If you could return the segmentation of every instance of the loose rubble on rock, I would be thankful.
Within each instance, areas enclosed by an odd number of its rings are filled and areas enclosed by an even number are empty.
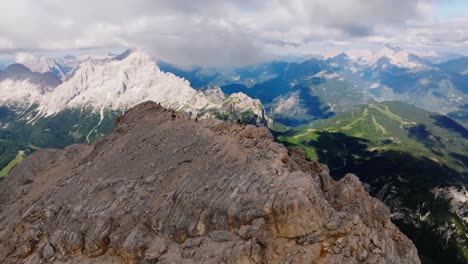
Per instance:
[[[136,106],[117,120],[114,131],[96,144],[75,145],[62,150],[41,150],[26,158],[0,185],[0,263],[420,263],[416,249],[411,241],[391,223],[388,210],[382,203],[367,194],[356,176],[348,175],[338,182],[331,179],[326,166],[305,160],[301,152],[287,149],[274,141],[268,129],[234,124],[211,119],[194,121],[185,114],[178,114],[176,121],[171,121],[171,112],[160,107],[156,103],[148,102]]]

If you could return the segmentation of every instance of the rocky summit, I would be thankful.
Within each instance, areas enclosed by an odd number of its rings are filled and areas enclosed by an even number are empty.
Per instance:
[[[306,161],[302,153],[275,143],[268,129],[241,125],[210,119],[195,121],[182,112],[172,121],[171,112],[152,102],[146,102],[135,107],[116,120],[114,131],[96,144],[73,145],[63,150],[40,150],[31,155],[13,169],[8,177],[0,183],[0,263],[420,263],[416,249],[412,242],[391,223],[388,209],[379,201],[369,196],[356,176],[350,174],[337,182],[330,177],[327,167],[316,162]]]

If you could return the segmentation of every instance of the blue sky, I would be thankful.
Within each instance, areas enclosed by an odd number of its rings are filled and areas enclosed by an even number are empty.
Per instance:
[[[467,16],[468,14],[468,0],[447,0],[443,1],[439,1],[435,3],[435,12],[438,18],[451,18],[461,16]]]

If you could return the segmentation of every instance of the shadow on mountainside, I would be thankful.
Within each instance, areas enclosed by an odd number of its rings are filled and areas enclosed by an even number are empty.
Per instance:
[[[458,123],[452,119],[448,117],[439,115],[431,115],[430,117],[434,119],[436,121],[433,123],[437,126],[450,130],[459,134],[464,138],[468,138],[468,130],[463,126]]]
[[[312,95],[311,88],[301,85],[297,85],[293,87],[294,91],[298,93],[299,102],[296,106],[297,108],[302,110],[304,112],[300,114],[292,113],[273,113],[272,116],[276,121],[287,126],[297,127],[303,125],[308,124],[315,120],[328,118],[334,115],[336,113],[333,113],[328,105],[322,103],[321,99],[317,96]],[[271,112],[272,110],[270,107],[269,109]]]
[[[450,156],[457,160],[460,163],[466,168],[468,169],[468,156],[459,154],[457,153],[452,153],[454,152],[450,153]]]
[[[422,124],[417,124],[408,128],[407,127],[408,135],[409,137],[424,144],[427,148],[432,149],[437,146],[442,147],[444,147],[444,145],[441,141],[440,137],[436,136],[435,136],[428,131],[426,125]]]
[[[467,176],[444,165],[425,157],[417,157],[405,152],[392,150],[382,151],[368,151],[368,141],[360,138],[350,137],[341,133],[319,132],[319,136],[317,140],[307,142],[308,146],[314,147],[318,156],[320,162],[328,165],[332,176],[336,179],[342,178],[345,174],[350,172],[359,176],[361,180],[371,185],[371,194],[376,195],[378,191],[382,189],[384,185],[391,183],[399,187],[398,193],[404,200],[405,205],[411,209],[415,209],[428,198],[427,193],[433,188],[439,186],[447,186],[460,183]],[[385,194],[381,197],[385,199]]]
[[[430,211],[430,220],[438,226],[443,226],[446,222],[459,221],[459,217],[450,212],[450,206],[447,200],[435,198],[431,190],[436,187],[449,186],[461,181],[468,176],[451,169],[430,159],[416,157],[408,153],[397,151],[367,151],[367,141],[359,138],[350,137],[340,133],[321,132],[316,141],[312,141],[308,143],[315,148],[320,162],[329,165],[331,175],[336,179],[342,178],[345,174],[350,172],[356,174],[364,182],[370,185],[369,191],[373,196],[378,198],[387,204],[393,213],[397,213],[401,205],[423,215]],[[399,226],[416,244],[421,255],[438,263],[442,261],[449,263],[467,263],[455,257],[460,253],[460,243],[453,239],[446,240],[442,235],[438,234],[434,226],[425,222],[418,222],[419,227],[405,221],[395,221]],[[461,244],[466,247],[468,243],[465,242]]]
[[[468,175],[464,175],[444,165],[425,157],[417,157],[405,152],[392,150],[382,151],[368,151],[368,140],[348,136],[341,133],[319,132],[318,138],[302,143],[307,147],[313,147],[320,162],[328,165],[332,177],[337,180],[343,177],[348,173],[354,173],[365,183],[369,185],[367,189],[372,195],[385,203],[395,215],[402,213],[404,217],[400,220],[394,218],[395,222],[402,230],[416,245],[424,263],[466,263],[466,259],[461,261],[458,256],[464,247],[468,247],[466,240],[458,241],[454,236],[447,240],[437,229],[447,224],[456,222],[463,226],[462,220],[455,214],[450,211],[450,205],[446,199],[436,198],[432,190],[437,187],[441,187],[457,185]],[[426,221],[420,220],[419,216],[410,215],[417,212],[422,216],[430,212]],[[468,157],[464,156],[459,158],[466,162]],[[289,135],[287,131],[280,136]]]

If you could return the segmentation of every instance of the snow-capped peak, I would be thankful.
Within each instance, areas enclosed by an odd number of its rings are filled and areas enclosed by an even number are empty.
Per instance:
[[[34,72],[22,64],[10,64],[5,70],[0,72],[0,104],[11,104],[23,106],[28,106],[36,102],[40,101],[45,94],[50,92],[61,83],[60,79],[55,75],[50,72],[44,73]]]
[[[387,46],[385,46],[377,52],[373,52],[368,50],[351,50],[347,52],[349,58],[362,65],[374,66],[380,61],[386,58],[390,64],[395,65],[402,68],[407,68],[411,69],[419,67],[424,67],[425,65],[421,63],[421,61],[415,58],[420,57],[420,53],[404,50],[398,48]]]
[[[53,59],[48,57],[42,56],[35,56],[28,53],[20,52],[16,54],[16,62],[25,66],[34,72],[43,73],[51,72],[57,75],[59,78],[63,79],[67,76],[58,63]]]
[[[172,74],[161,71],[150,55],[141,50],[136,49],[127,51],[118,56],[99,59],[89,59],[80,63],[66,79],[62,82],[49,72],[43,74],[32,72],[23,65],[11,66],[11,71],[22,78],[13,78],[9,71],[0,72],[0,104],[12,104],[20,106],[38,105],[35,118],[51,116],[67,109],[87,109],[100,113],[102,118],[107,110],[123,111],[145,101],[153,101],[161,103],[163,107],[209,116],[211,112],[226,109],[226,102],[236,102],[235,109],[244,111],[250,109],[256,114],[261,116],[263,108],[259,100],[254,100],[243,94],[235,94],[227,98],[218,86],[204,92],[193,89],[187,81]],[[56,79],[56,83],[50,87],[45,85],[53,84],[50,80],[50,75]],[[76,61],[76,57],[68,57],[63,60]],[[232,106],[226,110],[232,111]]]
[[[3,83],[0,78],[0,88],[4,86],[4,91],[20,94],[22,96],[3,96],[5,103],[17,100],[28,105],[37,104],[38,116],[51,116],[67,109],[77,108],[81,109],[85,108],[102,113],[107,110],[123,111],[145,101],[154,101],[160,103],[165,107],[195,113],[205,113],[225,107],[226,97],[219,87],[210,89],[204,92],[193,89],[189,82],[172,74],[161,71],[151,56],[142,50],[135,49],[126,51],[119,56],[109,57],[99,60],[88,60],[81,62],[66,80],[52,89],[41,89],[40,83],[29,77],[21,79],[21,83],[7,80]],[[242,94],[237,94],[230,97],[239,101],[239,107],[252,110],[256,113],[261,113],[262,108],[259,100],[253,100]],[[24,96],[33,92],[34,96]],[[0,90],[0,97],[2,97],[2,90]],[[25,69],[29,71],[26,67],[19,65]]]
[[[160,102],[165,106],[178,109],[189,108],[195,112],[209,105],[209,101],[203,94],[192,89],[187,81],[169,73],[161,72],[149,55],[140,50],[133,50],[115,58],[98,61],[85,61],[79,66],[66,82],[56,88],[50,96],[45,97],[39,108],[44,115],[51,115],[68,108],[87,106],[97,110],[105,108],[115,110],[129,108],[141,102],[149,100]]]

